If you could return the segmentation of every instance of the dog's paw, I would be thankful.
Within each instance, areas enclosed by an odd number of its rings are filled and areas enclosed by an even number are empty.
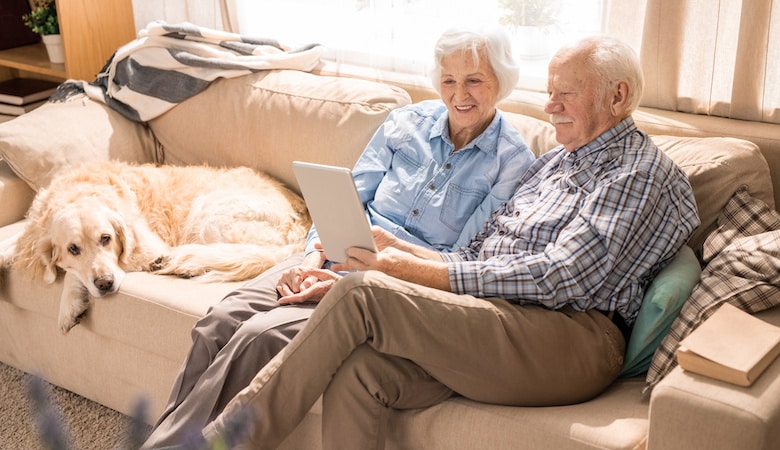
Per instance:
[[[88,300],[78,305],[74,305],[58,317],[58,323],[61,333],[64,335],[81,322],[88,312]]]
[[[76,322],[68,320],[61,320],[60,319],[59,324],[60,331],[62,335],[66,335],[70,330],[78,324],[78,322]]]
[[[160,256],[149,264],[149,272],[157,272],[162,270],[169,264],[170,258],[166,256]]]
[[[83,312],[82,314],[73,318],[69,317],[60,317],[58,321],[59,328],[61,333],[65,335],[74,327],[79,324],[84,314]]]
[[[149,271],[161,275],[171,275],[187,279],[197,277],[203,275],[206,271],[202,268],[198,266],[189,266],[186,264],[187,258],[180,256],[169,255],[167,256],[161,256],[154,260],[149,266]]]

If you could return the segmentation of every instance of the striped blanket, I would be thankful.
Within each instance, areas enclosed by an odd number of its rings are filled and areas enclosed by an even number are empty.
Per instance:
[[[150,23],[146,28],[140,31],[137,39],[119,48],[109,60],[93,82],[78,80],[69,80],[62,84],[51,97],[51,101],[64,101],[82,93],[95,100],[103,102],[129,119],[140,122],[148,121],[164,113],[180,102],[202,91],[217,78],[232,78],[264,70],[279,69],[292,69],[310,71],[319,63],[323,50],[319,45],[314,44],[296,49],[288,49],[271,39],[258,39],[227,32],[200,27],[189,23],[169,24],[160,21]]]

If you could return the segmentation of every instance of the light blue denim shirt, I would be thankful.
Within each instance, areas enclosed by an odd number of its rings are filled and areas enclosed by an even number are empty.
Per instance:
[[[380,226],[404,240],[441,251],[452,250],[468,244],[476,233],[481,230],[491,213],[511,197],[521,177],[534,160],[534,156],[517,130],[510,125],[499,110],[486,130],[456,153],[449,136],[448,111],[442,100],[429,100],[394,110],[376,132],[353,168],[353,174],[359,194],[372,224]],[[314,226],[307,237],[307,252],[311,251],[315,242],[319,240]]]

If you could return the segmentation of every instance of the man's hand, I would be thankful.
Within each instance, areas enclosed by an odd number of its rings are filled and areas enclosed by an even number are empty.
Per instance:
[[[361,248],[353,247],[347,250],[348,260],[341,264],[335,264],[330,268],[335,271],[362,271],[373,270],[380,271],[396,278],[439,289],[449,291],[450,287],[448,269],[437,252],[409,244],[403,245],[403,250],[392,246],[385,246],[383,249],[378,241],[376,246],[382,249],[375,253]],[[403,242],[396,239],[396,243]],[[375,232],[375,241],[378,234]]]
[[[417,264],[419,262],[419,258],[405,251],[392,247],[386,247],[375,253],[371,251],[356,247],[352,247],[347,250],[348,259],[345,263],[334,264],[330,267],[335,271],[360,271],[375,270],[380,271],[392,276],[402,277],[400,269],[406,266]]]

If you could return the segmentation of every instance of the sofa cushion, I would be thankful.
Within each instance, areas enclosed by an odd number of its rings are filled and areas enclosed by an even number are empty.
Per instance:
[[[0,158],[4,159],[17,175],[36,191],[48,184],[53,174],[62,167],[88,161],[115,159],[123,161],[144,163],[155,162],[154,152],[155,146],[153,137],[145,126],[129,121],[103,104],[90,100],[85,95],[79,95],[67,102],[47,103],[32,111],[0,125]]]
[[[667,267],[662,270],[651,283],[646,292],[637,318],[627,345],[621,376],[636,376],[647,371],[650,365],[653,355],[663,339],[669,331],[674,320],[678,315],[682,307],[700,278],[701,270],[698,260],[690,247],[684,246]]]
[[[579,448],[625,450],[645,448],[648,425],[648,404],[641,394],[641,378],[620,379],[611,384],[607,390],[594,399],[579,404],[553,407],[520,407],[486,404],[459,397],[455,397],[430,408],[395,411],[391,414],[386,449],[415,449],[438,450],[465,449],[572,449]]]
[[[689,239],[688,244],[699,256],[705,239],[716,227],[716,220],[729,199],[741,186],[746,185],[754,197],[774,208],[774,194],[768,165],[760,150],[755,144],[742,139],[713,137],[707,138],[692,138],[656,135],[652,137],[657,146],[671,157],[686,173],[693,188],[701,223]]]
[[[503,114],[507,120],[523,137],[526,143],[535,155],[538,156],[560,145],[555,138],[555,130],[551,123],[528,116],[520,114],[504,112]]]
[[[272,70],[233,79],[217,79],[206,91],[183,102],[165,114],[151,121],[150,125],[162,146],[165,163],[180,165],[203,164],[234,166],[244,165],[269,173],[297,190],[297,185],[292,169],[292,161],[297,160],[352,167],[372,136],[391,110],[410,103],[409,95],[399,88],[371,81],[323,76],[292,70]]]
[[[780,214],[761,201],[750,196],[746,188],[742,188],[730,199],[718,220],[718,227],[704,244],[706,250],[711,244],[716,248],[720,247],[726,235],[731,242],[715,255],[704,269],[698,283],[654,355],[646,380],[646,389],[653,388],[676,364],[675,353],[681,341],[702,322],[718,309],[722,303],[728,302],[750,313],[754,313],[780,305]]]

